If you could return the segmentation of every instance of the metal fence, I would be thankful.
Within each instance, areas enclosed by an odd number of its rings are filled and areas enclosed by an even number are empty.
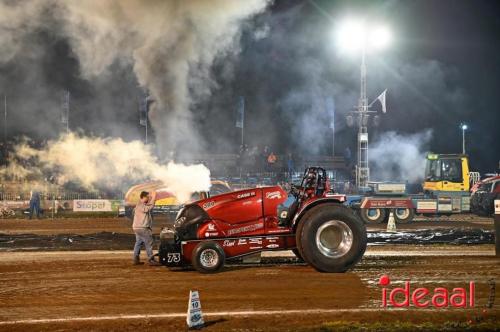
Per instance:
[[[67,200],[90,199],[107,199],[120,200],[124,198],[124,193],[107,194],[100,192],[68,192],[64,191],[62,192],[40,192],[40,198],[43,200]],[[20,201],[29,200],[31,196],[29,192],[0,192],[0,201]]]

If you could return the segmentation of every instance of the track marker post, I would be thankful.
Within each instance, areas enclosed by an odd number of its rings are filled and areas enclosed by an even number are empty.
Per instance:
[[[394,215],[392,209],[390,212],[386,231],[389,232],[397,232],[395,220]]]
[[[199,292],[196,290],[190,290],[189,297],[187,316],[187,322],[188,328],[193,329],[199,329],[204,327],[204,323],[203,316],[201,308],[201,302],[199,296]]]

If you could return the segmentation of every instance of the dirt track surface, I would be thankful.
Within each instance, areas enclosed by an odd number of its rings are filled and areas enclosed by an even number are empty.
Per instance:
[[[132,234],[131,223],[127,218],[122,217],[120,218],[69,218],[32,220],[22,219],[0,219],[0,233],[13,234],[37,234],[41,235],[64,234],[91,234],[105,231],[106,232],[127,233]],[[436,218],[419,218],[413,222],[408,224],[397,224],[398,230],[434,229],[435,228],[479,228],[487,230],[493,230],[493,219],[489,218],[483,218],[471,215],[459,215],[455,216]],[[154,224],[154,233],[158,234],[161,228],[168,224],[167,220],[163,218],[156,218]],[[376,224],[374,225],[367,225],[368,230],[384,230],[387,224]]]
[[[131,227],[131,221],[125,218],[62,218],[51,220],[52,219],[34,220],[18,219],[0,220],[0,251],[80,250],[120,250],[129,249],[135,240]],[[480,218],[469,215],[461,215],[459,220],[449,220],[451,217],[439,221],[431,220],[420,220],[410,224],[397,225],[399,233],[395,234],[384,233],[386,224],[372,225],[366,225],[370,233],[368,240],[370,244],[438,244],[442,243],[465,244],[494,244],[493,221],[487,218]],[[157,239],[161,228],[169,224],[166,219],[156,218],[154,225],[154,234]]]
[[[366,322],[407,320],[417,322],[438,322],[451,321],[463,324],[487,321],[500,328],[496,321],[500,316],[500,292],[497,286],[495,306],[483,312],[490,295],[488,281],[492,278],[498,280],[500,273],[500,260],[494,257],[493,245],[472,246],[463,257],[464,246],[436,248],[404,246],[390,246],[370,248],[364,259],[353,271],[343,274],[331,274],[319,273],[305,265],[289,265],[256,267],[246,266],[232,266],[217,274],[203,275],[193,271],[170,271],[163,267],[131,266],[129,251],[0,253],[0,330],[16,331],[33,330],[133,330],[142,329],[168,331],[185,330],[185,315],[189,289],[199,290],[208,326],[206,331],[246,330],[317,330],[328,322],[343,321]],[[408,279],[417,287],[465,287],[471,279],[476,282],[476,309],[424,310],[418,309],[399,311],[380,308],[381,291],[377,283],[382,274],[390,275],[392,287],[401,286]]]
[[[0,331],[102,330],[127,331],[145,330],[172,331],[186,330],[185,318],[189,289],[199,289],[208,331],[314,331],[319,330],[326,331],[366,324],[360,330],[373,330],[376,323],[399,324],[398,321],[435,324],[420,330],[442,329],[441,324],[451,324],[451,330],[467,328],[500,329],[500,288],[497,284],[493,309],[485,309],[491,294],[489,279],[498,282],[500,274],[500,260],[494,257],[494,245],[371,245],[362,261],[354,270],[344,274],[324,274],[302,264],[262,265],[233,265],[216,275],[202,275],[194,271],[170,271],[163,267],[131,266],[131,250],[80,251],[74,244],[102,232],[114,235],[110,238],[95,238],[101,249],[131,249],[133,238],[130,221],[124,218],[69,218],[50,220],[0,220],[0,232],[24,240],[55,237],[62,240],[64,245],[78,251],[45,251],[0,252]],[[390,275],[392,287],[399,287],[408,279],[417,287],[465,287],[471,279],[476,282],[476,307],[472,309],[431,310],[415,309],[380,309],[381,290],[377,283],[382,274]],[[493,220],[464,215],[458,219],[422,220],[406,225],[398,225],[398,231],[413,232],[420,229],[432,229],[435,234],[444,229],[492,230]],[[266,262],[289,262],[294,260],[291,252],[273,252],[265,254]],[[166,222],[157,220],[153,231],[157,235]],[[367,225],[370,231],[383,230],[387,225]],[[9,250],[9,242],[3,241],[2,246]],[[58,250],[57,244],[50,250]]]

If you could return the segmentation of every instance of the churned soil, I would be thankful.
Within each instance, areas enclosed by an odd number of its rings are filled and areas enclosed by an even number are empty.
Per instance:
[[[131,221],[124,217],[92,218],[69,218],[31,220],[25,219],[0,219],[0,233],[9,234],[36,234],[43,235],[66,234],[79,234],[79,235],[103,232],[127,233],[132,234]],[[493,219],[489,218],[478,217],[470,214],[464,214],[462,215],[454,215],[447,217],[417,217],[412,223],[406,224],[398,224],[397,229],[403,231],[410,230],[433,229],[453,229],[464,228],[490,230],[494,230]],[[155,217],[153,233],[159,233],[160,229],[165,226],[172,223],[166,217]],[[371,224],[366,226],[370,231],[385,230],[386,224]]]
[[[0,220],[0,251],[37,251],[60,250],[123,250],[128,249],[133,245],[134,235],[131,226],[131,221],[125,218],[62,218],[53,220],[49,219],[37,220],[16,219]],[[367,225],[368,233],[368,241],[370,245],[407,244],[494,244],[493,221],[488,219],[465,215],[459,217],[464,220],[449,220],[451,217],[438,221],[430,219],[419,220],[410,224],[398,225],[398,233],[385,233],[385,225]],[[161,228],[171,224],[171,222],[163,218],[156,218],[153,231],[157,240]]]
[[[131,266],[131,251],[0,252],[0,330],[10,331],[95,330],[131,331],[136,330],[173,331],[186,330],[185,315],[190,290],[199,290],[208,331],[294,331],[337,330],[343,328],[373,329],[376,323],[379,329],[404,330],[404,325],[410,330],[422,325],[423,330],[441,329],[449,325],[454,330],[465,328],[498,329],[500,323],[499,287],[492,291],[491,280],[497,281],[500,274],[500,260],[494,256],[494,245],[437,247],[431,248],[405,245],[370,247],[361,262],[351,272],[340,274],[320,273],[305,265],[229,266],[218,274],[204,275],[192,270],[170,270],[164,267]],[[412,287],[445,287],[450,290],[455,287],[467,287],[470,280],[476,283],[476,306],[472,309],[411,309],[395,310],[381,307],[381,288],[377,282],[383,273],[391,277],[391,287],[400,287],[410,279]]]
[[[498,282],[500,274],[500,260],[494,256],[492,219],[462,215],[442,218],[419,219],[411,224],[398,225],[398,234],[383,233],[386,225],[368,225],[371,243],[364,258],[353,270],[343,274],[324,274],[297,262],[289,252],[274,252],[264,255],[263,264],[235,264],[216,274],[204,275],[192,270],[170,270],[164,267],[131,266],[131,253],[134,237],[129,219],[124,218],[74,218],[33,220],[17,219],[0,220],[0,331],[47,331],[60,330],[133,331],[137,330],[170,331],[186,330],[185,316],[189,290],[199,290],[206,323],[205,331],[302,331],[373,330],[382,331],[441,330],[500,330],[500,298]],[[400,287],[410,280],[412,287],[445,288],[466,287],[470,281],[476,282],[476,307],[471,309],[397,309],[381,308],[381,288],[377,283],[383,273],[391,277],[391,287]],[[155,220],[154,232],[157,236],[167,220]]]

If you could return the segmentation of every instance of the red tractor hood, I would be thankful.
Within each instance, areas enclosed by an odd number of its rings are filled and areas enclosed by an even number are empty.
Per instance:
[[[241,223],[252,220],[257,220],[263,216],[276,215],[277,206],[285,201],[289,195],[279,186],[264,187],[241,190],[227,193],[211,197],[207,199],[197,201],[191,204],[200,206],[212,219],[223,221],[227,223]]]

